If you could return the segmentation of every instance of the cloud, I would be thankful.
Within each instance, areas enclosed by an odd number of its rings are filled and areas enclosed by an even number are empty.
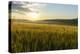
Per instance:
[[[33,2],[29,2],[23,1],[25,2],[19,1],[12,1],[12,12],[15,12],[20,14],[24,14],[30,12],[34,12],[39,13],[40,8],[46,6],[46,4],[38,3]]]
[[[21,7],[27,5],[25,2],[16,1],[12,1],[12,11],[15,12],[19,13],[20,12],[24,13],[25,12],[31,12],[31,10],[30,9],[26,7],[27,8]]]

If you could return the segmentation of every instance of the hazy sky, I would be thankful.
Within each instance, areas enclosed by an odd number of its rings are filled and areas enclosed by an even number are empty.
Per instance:
[[[20,1],[22,2],[18,1],[14,1],[13,3],[12,1],[12,12],[11,12],[13,20],[14,19],[21,19],[34,20],[39,20],[52,19],[71,19],[79,17],[78,16],[78,6],[76,5],[60,4],[48,3],[43,3],[29,2],[24,2]]]

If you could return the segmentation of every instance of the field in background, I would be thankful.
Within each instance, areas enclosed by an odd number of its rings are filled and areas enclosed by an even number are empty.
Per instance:
[[[78,35],[77,26],[63,25],[59,25],[53,24],[49,25],[51,24],[44,24],[30,23],[24,23],[16,22],[12,22],[11,25],[11,52],[23,52],[38,51],[44,51],[53,50],[57,50],[72,49],[77,49],[78,47],[78,40],[77,42],[78,38]]]

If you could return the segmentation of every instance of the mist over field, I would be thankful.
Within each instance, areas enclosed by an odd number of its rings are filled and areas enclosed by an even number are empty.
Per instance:
[[[78,30],[77,25],[73,25],[75,24],[72,25],[68,25],[62,24],[58,23],[60,24],[56,23],[58,24],[54,23],[53,24],[51,23],[52,24],[48,23],[44,23],[36,22],[38,23],[34,22],[31,22],[24,20],[19,21],[21,20],[17,21],[19,20],[11,20],[11,52],[26,52],[41,51],[56,50],[72,49],[77,49],[78,47],[78,41],[77,43],[78,39],[77,34],[78,36],[77,32],[78,34],[77,28]]]

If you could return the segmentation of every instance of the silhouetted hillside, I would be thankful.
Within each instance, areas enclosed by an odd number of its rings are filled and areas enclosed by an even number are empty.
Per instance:
[[[21,19],[12,19],[10,20],[9,18],[9,21],[21,22],[26,23],[37,23],[41,24],[39,23],[44,24],[59,24],[66,25],[70,25],[77,26],[78,24],[78,19],[52,19],[44,20],[32,21]]]
[[[43,23],[54,24],[58,24],[71,25],[76,25],[77,27],[78,23],[78,19],[50,19],[48,20],[43,20],[39,22]]]

